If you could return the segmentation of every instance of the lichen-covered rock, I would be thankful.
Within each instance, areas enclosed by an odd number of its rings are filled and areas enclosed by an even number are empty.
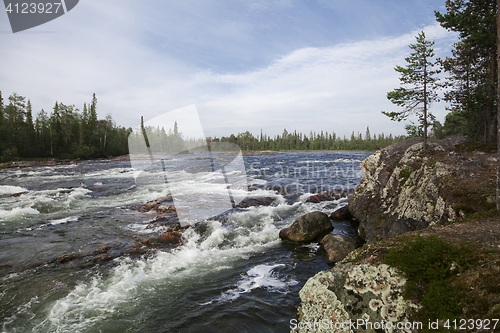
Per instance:
[[[423,150],[423,145],[420,138],[406,140],[376,152],[360,164],[363,173],[360,183],[348,196],[348,206],[351,213],[360,223],[358,230],[360,236],[370,243],[415,230],[423,229],[438,223],[452,221],[466,213],[488,210],[493,205],[488,203],[488,197],[495,194],[494,180],[496,161],[495,155],[478,152],[455,152],[455,146],[467,139],[462,136],[456,136],[441,140],[429,140],[427,152]]]
[[[402,295],[406,280],[397,270],[384,264],[373,265],[368,263],[356,265],[348,262],[341,262],[331,269],[317,274],[308,280],[299,293],[301,301],[297,314],[297,319],[291,321],[291,333],[322,332],[391,332],[395,331],[404,332],[411,332],[411,330],[399,330],[387,329],[401,323],[412,322],[411,313],[411,308],[420,308],[418,305],[404,299]],[[383,321],[385,329],[380,329]]]
[[[313,241],[319,236],[327,234],[334,229],[334,228],[327,214],[317,211],[299,217],[292,225],[287,228],[281,230],[279,234],[280,238],[298,242]]]
[[[325,251],[326,261],[330,264],[343,260],[347,255],[347,254],[355,249],[359,246],[357,240],[351,237],[340,235],[327,234],[320,242],[321,248]]]

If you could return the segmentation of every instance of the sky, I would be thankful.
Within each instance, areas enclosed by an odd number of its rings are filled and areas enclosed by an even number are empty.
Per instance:
[[[323,131],[349,137],[353,131],[364,134],[369,126],[371,134],[405,135],[404,122],[394,122],[380,112],[402,110],[387,100],[386,93],[400,86],[395,66],[403,65],[418,32],[425,31],[428,40],[436,41],[434,48],[437,57],[449,56],[452,43],[457,41],[456,34],[446,31],[435,22],[434,10],[445,12],[443,0],[154,0],[81,0],[75,8],[55,20],[22,32],[12,33],[6,12],[0,12],[0,90],[5,100],[13,91],[30,99],[35,114],[42,109],[50,113],[56,101],[82,108],[96,93],[98,117],[103,119],[110,113],[117,125],[134,128],[139,125],[141,116],[147,121],[171,111],[192,105],[196,107],[205,136],[220,137],[247,131],[259,136],[261,131],[270,136],[282,133],[284,129],[306,133]],[[446,114],[444,101],[432,105],[430,110],[442,123]],[[187,135],[191,130],[184,125],[178,129]]]

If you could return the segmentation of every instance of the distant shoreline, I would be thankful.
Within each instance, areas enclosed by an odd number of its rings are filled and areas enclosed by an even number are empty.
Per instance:
[[[30,159],[18,161],[12,161],[0,163],[0,169],[5,169],[9,168],[22,167],[47,166],[66,165],[75,164],[84,161],[97,161],[101,160],[122,161],[130,161],[130,153],[125,155],[115,156],[114,157],[110,156],[106,158],[102,158],[82,159],[78,158],[72,159],[42,158]],[[249,156],[277,155],[292,152],[299,152],[322,153],[328,152],[335,153],[346,153],[359,152],[368,153],[373,151],[363,150],[284,150],[276,151],[266,150],[262,151],[256,150],[242,150],[242,156]],[[144,159],[150,159],[145,154]],[[214,153],[223,153],[222,151],[218,152],[214,151]]]

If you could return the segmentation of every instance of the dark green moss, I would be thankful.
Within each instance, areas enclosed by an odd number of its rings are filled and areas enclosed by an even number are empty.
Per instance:
[[[475,251],[467,245],[456,246],[433,235],[426,238],[419,237],[389,249],[384,259],[385,263],[399,269],[408,280],[404,294],[404,298],[416,300],[422,304],[422,308],[414,317],[419,320],[436,319],[449,319],[458,318],[462,313],[462,307],[460,303],[465,293],[460,288],[451,286],[451,279],[459,273],[459,271],[469,267],[474,257]]]
[[[471,140],[469,140],[457,146],[457,150],[462,151],[470,152],[475,151],[489,152],[494,151],[497,149],[497,143],[495,142],[483,143]]]
[[[473,213],[464,217],[465,218],[460,218],[454,221],[453,223],[462,223],[480,218],[492,217],[500,215],[496,208],[494,208],[487,211],[485,211]]]
[[[427,163],[428,167],[433,167],[435,166],[437,161],[435,157],[433,156],[431,156],[428,161]]]
[[[413,170],[410,166],[406,165],[403,169],[400,170],[400,174],[399,174],[402,180],[401,179],[401,184],[405,184],[407,180],[408,180],[410,176],[413,171]]]

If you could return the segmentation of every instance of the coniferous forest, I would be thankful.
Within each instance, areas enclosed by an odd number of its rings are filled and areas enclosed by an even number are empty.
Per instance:
[[[33,117],[33,107],[29,99],[16,93],[12,93],[5,102],[0,91],[0,161],[4,162],[21,159],[42,158],[75,158],[88,159],[129,154],[128,139],[134,130],[116,125],[111,116],[107,115],[104,119],[98,119],[97,108],[97,99],[94,93],[90,102],[84,104],[81,110],[75,106],[56,102],[50,113],[42,109]],[[349,138],[336,136],[335,132],[328,133],[322,131],[318,133],[311,131],[309,135],[295,132],[289,134],[285,128],[282,135],[271,137],[261,133],[260,137],[256,137],[248,131],[227,137],[209,139],[215,142],[227,142],[236,144],[243,150],[364,150],[373,151],[404,139],[406,137],[380,134],[372,136],[368,127],[364,135],[352,132]],[[150,142],[173,142],[171,136],[175,137],[177,144],[188,149],[204,143],[202,138],[184,138],[180,129],[171,129],[146,127]]]
[[[33,117],[33,107],[30,100],[16,93],[11,94],[5,102],[0,91],[0,157],[2,161],[9,161],[21,158],[81,158],[85,159],[126,154],[128,151],[127,138],[131,130],[116,125],[110,115],[103,119],[97,119],[97,99],[94,93],[90,103],[84,103],[82,111],[74,106],[56,102],[52,110],[48,112],[42,109]]]

